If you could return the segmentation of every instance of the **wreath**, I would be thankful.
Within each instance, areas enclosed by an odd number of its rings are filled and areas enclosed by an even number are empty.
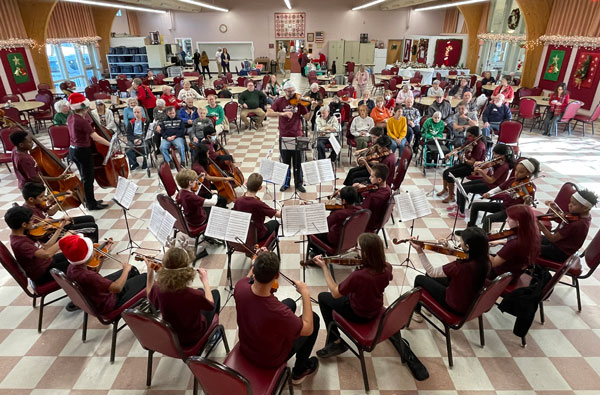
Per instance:
[[[508,18],[508,28],[512,30],[514,30],[518,27],[520,20],[520,9],[516,8],[511,11],[511,12]]]

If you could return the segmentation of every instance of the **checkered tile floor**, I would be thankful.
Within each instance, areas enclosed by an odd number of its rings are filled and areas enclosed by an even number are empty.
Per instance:
[[[416,382],[390,343],[382,343],[366,358],[372,394],[511,394],[558,393],[599,394],[600,387],[600,273],[582,282],[583,312],[577,313],[574,289],[559,285],[546,305],[547,320],[544,326],[536,319],[529,333],[527,348],[521,348],[519,341],[512,333],[514,317],[502,314],[495,308],[484,317],[486,348],[479,347],[476,321],[468,323],[462,330],[453,333],[454,368],[448,369],[444,338],[425,323],[414,324],[402,333],[429,371],[430,379]],[[46,308],[42,334],[37,334],[37,310],[32,309],[30,301],[4,269],[0,270],[0,394],[190,394],[192,386],[191,374],[181,361],[157,355],[154,362],[153,385],[149,390],[145,385],[146,354],[128,328],[119,333],[116,363],[109,364],[110,330],[91,318],[86,343],[81,342],[82,312],[66,312],[64,300]],[[600,192],[600,142],[596,136],[583,138],[579,129],[573,137],[546,138],[525,131],[520,144],[523,154],[540,160],[545,177],[536,182],[539,201],[552,200],[563,182],[570,181]],[[298,394],[364,394],[359,362],[349,351],[339,357],[322,361],[318,374],[295,389]],[[277,122],[269,119],[264,129],[231,133],[228,144],[246,176],[259,168],[259,159],[274,147],[277,160]],[[144,247],[153,248],[161,247],[148,231],[151,204],[162,190],[154,170],[150,179],[141,171],[136,171],[130,176],[141,187],[129,215],[134,239]],[[434,210],[431,215],[415,222],[415,234],[424,239],[442,238],[448,235],[453,224],[440,200],[436,198],[429,200]],[[126,227],[121,210],[114,204],[103,212],[91,212],[96,218],[103,237],[111,237],[118,241],[114,251],[124,248],[127,240]],[[226,256],[223,247],[208,246],[210,255],[199,264],[208,270],[211,284],[218,285],[223,301],[227,300],[226,281]],[[301,245],[296,238],[282,238],[281,243],[282,269],[290,277],[301,278],[300,259]],[[411,165],[402,189],[421,188],[428,191],[439,187],[442,178],[431,169],[424,178],[420,169]],[[394,279],[385,292],[387,305],[411,287],[417,272],[396,267],[394,271]],[[1,168],[0,215],[21,198],[14,175]],[[231,298],[222,311],[221,318],[231,344],[236,341],[235,305]],[[306,280],[313,296],[327,288],[321,272],[311,268],[306,272]],[[391,244],[387,250],[388,261],[397,265],[406,258],[407,246]],[[234,281],[247,272],[250,262],[240,253],[233,257]],[[388,239],[409,236],[408,227],[402,223],[387,224]],[[296,295],[292,287],[282,284],[276,296],[282,298]],[[96,197],[109,202],[115,190],[96,190]],[[337,170],[340,179],[350,166],[344,149],[342,168]],[[308,185],[304,199],[317,198],[317,187]],[[597,208],[589,239],[599,230]],[[221,361],[226,354],[221,344],[212,357]],[[322,328],[316,346],[322,348],[327,334]],[[5,227],[0,232],[0,240],[7,243],[9,231]],[[432,254],[433,264],[444,264],[446,258]],[[110,261],[105,263],[104,274],[116,269]],[[262,200],[273,201],[272,192],[266,190]],[[348,270],[337,269],[338,280],[347,275]],[[305,89],[307,84],[294,74],[293,79]],[[324,196],[333,190],[333,185],[323,186]],[[291,194],[277,192],[277,199],[288,198]],[[464,227],[464,221],[458,220],[458,228]]]

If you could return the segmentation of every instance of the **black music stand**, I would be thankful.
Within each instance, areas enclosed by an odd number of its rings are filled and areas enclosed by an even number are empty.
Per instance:
[[[308,137],[279,137],[279,148],[280,152],[285,151],[294,151],[294,156],[297,151],[301,155],[303,151],[307,151],[310,150],[310,142]],[[294,191],[290,198],[282,200],[284,201],[296,199],[299,200],[305,200],[298,195],[296,180],[294,180]],[[291,182],[292,172],[292,167],[291,164],[288,170],[289,174],[289,179]],[[300,166],[299,171],[302,172],[301,165],[294,160],[294,169],[296,166]]]

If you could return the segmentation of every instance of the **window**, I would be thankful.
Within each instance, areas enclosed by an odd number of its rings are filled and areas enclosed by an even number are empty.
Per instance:
[[[46,51],[50,67],[53,83],[58,90],[61,83],[68,80],[74,81],[77,87],[84,88],[88,86],[88,81],[93,77],[100,77],[100,73],[97,52],[95,48],[92,44],[86,45],[65,42],[58,44],[46,44]]]

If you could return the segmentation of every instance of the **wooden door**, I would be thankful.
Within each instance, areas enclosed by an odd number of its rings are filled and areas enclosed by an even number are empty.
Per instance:
[[[388,47],[386,64],[392,64],[398,61],[402,62],[402,55],[403,53],[402,48],[403,44],[403,40],[388,40]]]

